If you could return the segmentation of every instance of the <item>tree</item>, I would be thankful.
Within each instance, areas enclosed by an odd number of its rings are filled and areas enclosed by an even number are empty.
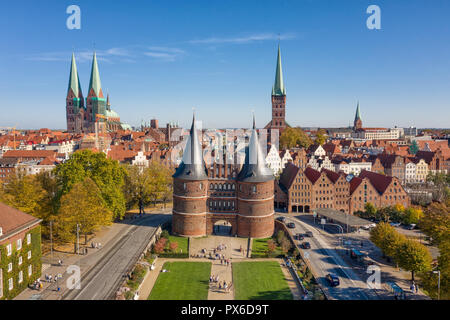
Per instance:
[[[85,235],[85,242],[87,242],[87,235],[96,231],[99,227],[111,224],[113,218],[113,214],[102,197],[99,189],[93,180],[89,178],[85,178],[82,182],[75,183],[69,192],[62,196],[61,201],[61,205],[58,214],[55,218],[55,234],[58,239],[65,242],[75,240],[77,228],[78,224],[80,233]]]
[[[297,128],[287,127],[283,132],[280,137],[280,145],[282,149],[288,149],[299,146],[299,147],[308,148],[313,143],[310,137],[300,128],[296,127]]]
[[[274,252],[276,248],[276,244],[274,240],[273,239],[269,239],[267,242],[267,251],[268,255],[272,254]]]
[[[371,203],[369,202],[365,204],[365,216],[367,216],[369,218],[375,218],[376,216],[377,210],[375,206]]]
[[[409,152],[411,155],[415,155],[419,150],[419,147],[415,139],[410,146],[409,148]]]
[[[152,161],[149,166],[148,171],[150,178],[150,182],[151,186],[150,191],[150,200],[155,204],[159,200],[163,201],[164,205],[172,196],[172,185],[173,187],[172,178],[172,171],[166,166],[156,161]]]
[[[131,209],[137,205],[139,209],[139,213],[143,213],[144,206],[149,202],[150,194],[152,188],[150,176],[148,172],[147,168],[143,168],[135,166],[129,165],[125,167],[125,181],[123,190],[125,195],[127,209]]]
[[[407,209],[406,209],[404,213],[403,219],[403,223],[407,225],[412,224],[418,224],[424,215],[422,210],[420,208],[416,207],[411,207]]]
[[[40,185],[35,176],[31,175],[24,176],[22,175],[11,175],[3,186],[0,200],[6,204],[21,211],[32,215],[38,218],[42,218],[45,214],[42,210],[42,203],[45,197],[45,190]]]
[[[323,145],[326,141],[327,137],[326,135],[326,131],[323,129],[319,129],[316,134],[316,138],[314,142],[317,145]]]
[[[405,237],[397,232],[394,227],[385,222],[381,222],[374,228],[370,232],[370,239],[375,245],[381,249],[384,255],[395,259],[396,261],[396,256],[398,247],[406,240]]]
[[[414,240],[407,239],[398,247],[396,255],[396,260],[399,266],[406,270],[411,271],[412,281],[414,281],[414,276],[416,272],[427,272],[431,270],[432,257],[430,253],[426,247],[420,243]]]
[[[174,241],[172,241],[171,243],[170,241],[169,247],[171,252],[175,253],[178,247],[178,242]]]
[[[83,150],[74,153],[69,160],[62,164],[57,166],[55,170],[55,174],[59,188],[59,197],[61,197],[69,192],[75,184],[84,181],[87,177],[93,180],[101,192],[101,196],[106,203],[107,208],[113,212],[114,218],[123,218],[126,208],[125,197],[122,188],[123,188],[125,171],[119,164],[118,161],[107,159],[105,154],[101,152],[93,152],[89,150]]]
[[[165,238],[161,237],[155,244],[153,247],[154,254],[155,253],[159,254],[163,253],[167,242],[167,238]]]
[[[425,209],[423,216],[419,221],[419,225],[422,231],[427,235],[432,238],[434,244],[439,244],[450,232],[450,207],[442,203],[433,203]]]

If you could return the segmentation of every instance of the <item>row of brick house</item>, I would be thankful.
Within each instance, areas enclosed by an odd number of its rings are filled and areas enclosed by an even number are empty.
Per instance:
[[[397,204],[401,204],[406,207],[410,205],[410,201],[409,197],[403,188],[398,178],[364,170],[363,169],[358,177],[341,172],[337,173],[327,169],[323,169],[318,171],[310,167],[302,169],[293,163],[288,163],[280,176],[280,179],[275,182],[275,207],[290,212],[312,212],[312,210],[322,208],[329,208],[352,214],[357,211],[364,210],[365,205],[370,202],[377,207],[384,207]]]

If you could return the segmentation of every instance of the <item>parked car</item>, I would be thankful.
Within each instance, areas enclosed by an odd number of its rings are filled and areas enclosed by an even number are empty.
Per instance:
[[[308,237],[313,237],[313,233],[310,231],[308,231],[304,234]]]
[[[408,230],[412,230],[415,229],[416,225],[417,224],[410,224],[407,228]]]
[[[295,228],[295,224],[292,222],[291,222],[287,224],[287,227],[293,229]]]
[[[303,242],[302,245],[301,245],[303,249],[310,249],[311,247],[310,243],[308,242]]]
[[[299,232],[296,236],[296,239],[300,241],[302,241],[304,238],[305,237],[301,234]]]
[[[334,287],[339,286],[340,283],[339,278],[339,277],[335,275],[330,273],[331,274],[327,274],[326,278],[330,285],[330,286]]]
[[[286,219],[285,217],[277,217],[277,220],[284,223]]]
[[[399,222],[391,222],[390,225],[394,227],[398,227],[402,224]]]

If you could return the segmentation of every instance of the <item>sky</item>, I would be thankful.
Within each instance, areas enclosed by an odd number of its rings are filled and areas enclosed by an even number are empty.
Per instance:
[[[359,99],[363,125],[369,127],[450,127],[450,1],[446,0],[369,0],[232,0],[152,1],[96,0],[76,1],[52,0],[28,1],[19,0],[0,2],[0,126],[16,126],[20,128],[66,128],[65,105],[72,50],[75,54],[83,93],[87,94],[93,50],[97,52],[103,93],[109,92],[112,107],[121,117],[122,121],[135,127],[156,117],[161,125],[173,120],[184,127],[189,127],[194,107],[197,119],[203,120],[203,127],[214,128],[251,127],[251,110],[255,111],[257,127],[264,127],[271,118],[271,91],[275,76],[277,45],[281,45],[283,72],[287,96],[286,120],[292,126],[315,127],[346,127],[353,122],[357,103]],[[81,12],[81,29],[69,30],[65,24],[70,15],[65,11],[69,5],[79,5]],[[369,5],[378,5],[381,11],[381,29],[368,30],[366,22],[370,15],[366,11]]]

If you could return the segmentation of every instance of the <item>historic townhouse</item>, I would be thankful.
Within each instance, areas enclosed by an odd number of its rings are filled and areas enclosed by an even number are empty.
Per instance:
[[[40,224],[41,220],[10,207],[0,202],[0,299],[12,299],[41,276],[41,239]]]

